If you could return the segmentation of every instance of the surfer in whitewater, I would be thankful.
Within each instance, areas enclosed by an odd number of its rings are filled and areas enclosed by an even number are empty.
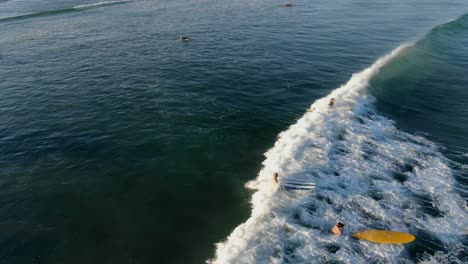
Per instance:
[[[278,181],[278,176],[279,176],[277,172],[276,171],[273,175],[273,182],[276,184],[280,183]]]
[[[342,222],[338,222],[331,230],[331,233],[335,235],[342,235],[343,233],[344,224]]]
[[[335,98],[331,98],[329,104],[328,103],[329,107],[333,107],[333,106],[335,102]]]

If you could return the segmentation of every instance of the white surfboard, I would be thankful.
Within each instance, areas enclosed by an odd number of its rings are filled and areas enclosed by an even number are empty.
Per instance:
[[[293,185],[310,186],[316,186],[316,184],[311,182],[304,182],[296,181],[286,180],[282,180],[284,181],[280,181],[280,183],[285,184]]]
[[[311,185],[313,184],[306,185],[302,184],[295,184],[284,182],[280,183],[280,185],[284,188],[288,189],[305,190],[310,190],[315,188],[316,186],[315,184]]]

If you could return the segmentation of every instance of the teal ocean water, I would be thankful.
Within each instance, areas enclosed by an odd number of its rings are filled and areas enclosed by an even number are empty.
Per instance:
[[[0,3],[0,263],[434,263],[467,263],[468,191],[468,3],[464,0],[435,1],[427,0],[405,1],[298,1],[286,9],[283,2],[258,0],[92,1],[31,1],[9,0]],[[352,233],[368,229],[386,229],[412,233],[418,238],[408,245],[380,245],[353,239]],[[290,179],[316,182],[314,191],[294,191],[278,188],[270,179],[278,171],[280,180]],[[346,223],[344,236],[332,236],[327,232],[338,220]],[[187,43],[178,39],[183,33],[191,37]],[[331,98],[337,99],[333,107],[327,105]]]

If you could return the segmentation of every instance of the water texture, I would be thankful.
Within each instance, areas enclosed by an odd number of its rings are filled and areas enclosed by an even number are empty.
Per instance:
[[[292,8],[282,7],[283,2],[188,0],[164,1],[29,1],[0,1],[0,263],[287,263],[403,263],[466,262],[468,132],[467,107],[468,26],[466,1],[374,1],[370,3],[347,0],[331,1],[297,1]],[[382,246],[352,239],[353,232],[371,228],[392,229],[416,234],[417,240],[409,245]],[[312,192],[277,190],[271,183],[272,172],[278,172],[281,179],[310,180],[318,185]],[[329,236],[328,229],[339,219],[347,223],[344,237]],[[178,41],[181,33],[191,36],[188,42]],[[327,103],[334,96],[336,104],[330,108]]]

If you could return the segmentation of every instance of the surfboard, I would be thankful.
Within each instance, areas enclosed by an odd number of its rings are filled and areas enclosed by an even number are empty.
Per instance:
[[[285,182],[281,183],[281,185],[282,187],[288,189],[305,190],[310,190],[315,188],[316,187],[314,183],[314,185],[302,185],[298,184],[284,183]]]
[[[402,232],[391,231],[383,230],[368,230],[366,231],[360,232],[353,235],[355,238],[367,240],[372,242],[390,244],[402,244],[409,243],[415,240],[415,236],[411,234]]]
[[[296,181],[286,180],[282,180],[284,181],[280,181],[280,183],[287,184],[295,185],[308,186],[316,186],[316,184],[311,182],[304,182]]]

